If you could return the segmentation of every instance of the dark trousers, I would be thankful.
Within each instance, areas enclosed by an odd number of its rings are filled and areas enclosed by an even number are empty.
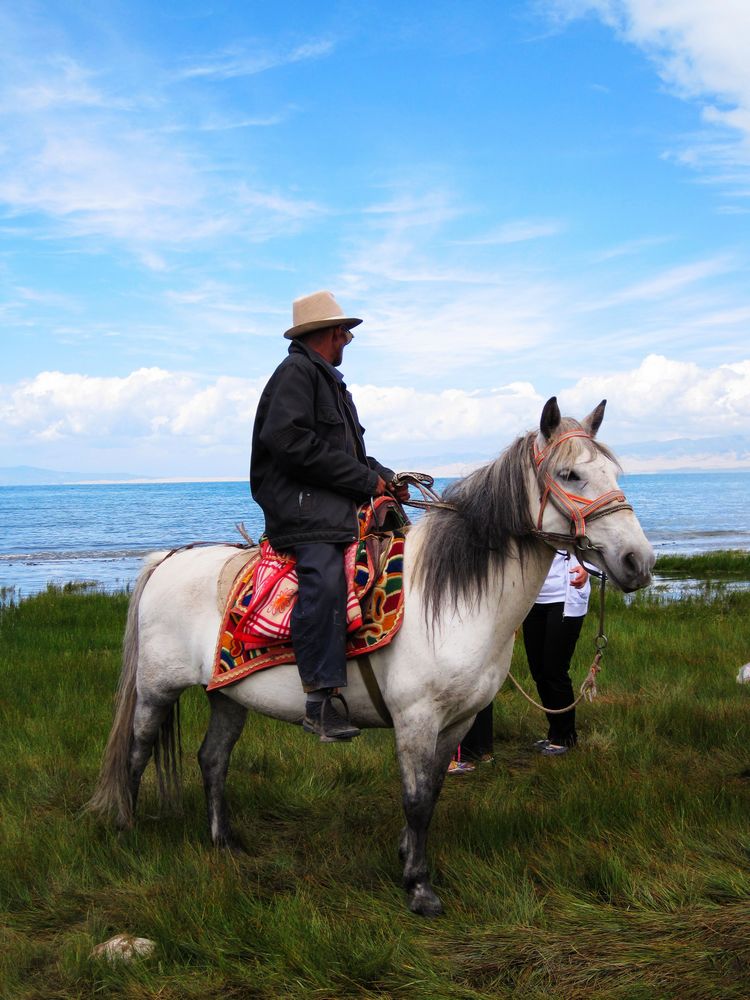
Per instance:
[[[299,587],[297,599],[291,615],[291,638],[303,687],[306,692],[327,688],[344,687],[346,683],[346,607],[347,594],[342,546],[328,543],[308,543],[295,546],[292,551],[295,556]]]
[[[479,711],[471,727],[460,744],[462,758],[469,759],[477,759],[486,754],[492,753],[493,747],[493,702]]]
[[[570,664],[583,623],[583,617],[563,617],[564,603],[535,604],[523,622],[523,635],[526,653],[531,674],[535,682],[540,699],[545,708],[554,709],[562,708],[572,703],[575,699],[569,673]],[[549,725],[548,738],[552,743],[562,745],[575,745],[577,738],[575,726],[575,708],[560,714],[547,714]]]

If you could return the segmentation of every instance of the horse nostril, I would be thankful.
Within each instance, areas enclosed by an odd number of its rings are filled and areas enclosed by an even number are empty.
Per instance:
[[[647,581],[650,577],[654,559],[642,558],[636,552],[632,551],[625,554],[623,558],[623,563],[628,572],[632,574],[633,579]]]
[[[631,574],[636,577],[640,575],[641,569],[640,561],[635,553],[631,551],[625,554],[623,561],[625,566]]]

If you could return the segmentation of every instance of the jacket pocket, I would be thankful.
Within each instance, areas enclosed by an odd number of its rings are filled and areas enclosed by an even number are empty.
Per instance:
[[[343,417],[334,406],[325,405],[318,408],[316,412],[316,420],[322,423],[334,425],[343,423]]]
[[[313,491],[308,488],[304,488],[299,491],[298,501],[300,518],[305,519],[310,517],[313,511],[314,502]]]

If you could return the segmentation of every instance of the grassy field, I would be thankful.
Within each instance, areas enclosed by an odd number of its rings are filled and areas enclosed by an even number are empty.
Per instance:
[[[562,758],[540,758],[529,747],[546,730],[543,718],[510,687],[495,699],[496,763],[447,781],[432,828],[430,853],[436,887],[447,916],[428,922],[407,912],[395,847],[402,819],[391,733],[371,732],[349,745],[323,746],[296,729],[252,717],[233,757],[229,794],[235,822],[251,851],[240,859],[213,851],[208,843],[196,756],[207,714],[201,690],[183,695],[184,805],[181,817],[156,818],[152,776],[147,781],[136,830],[119,836],[80,811],[93,786],[110,719],[127,598],[71,590],[45,593],[0,610],[0,914],[0,997],[21,1000],[82,997],[177,998],[367,997],[664,1000],[668,998],[747,998],[750,994],[750,691],[734,682],[738,667],[750,659],[750,591],[668,603],[640,595],[632,602],[608,595],[608,646],[598,701],[579,710],[580,749]],[[88,959],[92,946],[119,931],[152,938],[156,955],[126,968]],[[590,614],[579,643],[574,674],[581,680],[590,662],[597,615]],[[513,673],[529,684],[521,647],[517,648]]]

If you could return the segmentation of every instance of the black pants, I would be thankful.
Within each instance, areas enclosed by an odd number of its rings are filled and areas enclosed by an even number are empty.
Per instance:
[[[309,543],[295,546],[292,551],[295,556],[299,586],[298,597],[291,616],[291,638],[303,687],[306,692],[329,687],[346,686],[346,605],[347,595],[342,546],[328,543]]]
[[[562,708],[572,703],[575,699],[569,673],[570,664],[583,623],[583,617],[563,617],[564,603],[548,604],[535,604],[523,622],[523,637],[530,671],[535,682],[540,699],[545,708],[554,709]],[[547,714],[549,724],[548,739],[555,744],[573,746],[577,741],[575,722],[575,708],[561,714]]]
[[[469,759],[477,759],[486,754],[492,753],[493,747],[493,703],[491,703],[479,711],[471,727],[460,744],[462,758]]]

